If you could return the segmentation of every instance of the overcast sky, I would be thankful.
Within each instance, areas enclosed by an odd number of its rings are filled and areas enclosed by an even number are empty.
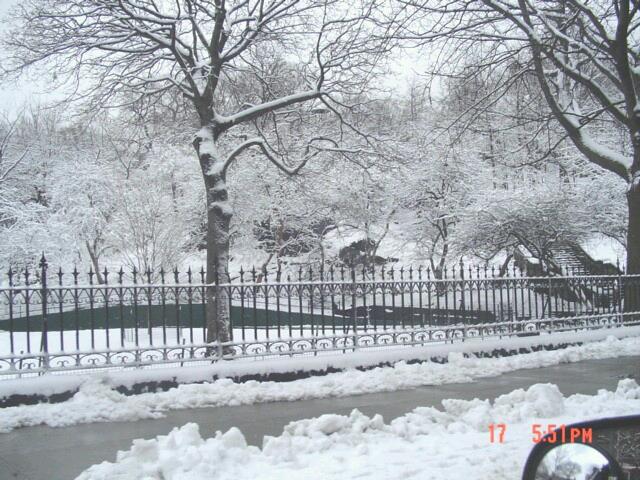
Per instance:
[[[34,82],[24,79],[17,84],[6,81],[0,84],[0,112],[5,112],[12,115],[21,110],[27,102],[34,101],[34,103],[45,102],[49,95],[41,93],[46,90]],[[9,9],[19,2],[16,0],[0,0],[0,17],[4,20]],[[0,24],[0,35],[7,28],[3,21]]]

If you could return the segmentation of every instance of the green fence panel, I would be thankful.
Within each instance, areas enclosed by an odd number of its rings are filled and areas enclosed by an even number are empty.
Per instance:
[[[178,318],[181,328],[202,328],[204,324],[204,306],[200,304],[191,306],[168,304],[164,306],[158,305],[140,305],[134,308],[133,306],[85,309],[62,312],[52,312],[47,314],[48,331],[72,331],[76,329],[105,329],[108,324],[109,329],[162,327],[164,325],[175,328],[178,324]],[[254,327],[263,328],[267,327],[276,329],[279,324],[282,330],[291,327],[326,325],[327,330],[335,323],[336,327],[353,326],[353,319],[336,316],[292,312],[290,316],[287,312],[278,312],[274,310],[255,310],[233,306],[231,310],[231,323],[233,328],[253,329]],[[13,318],[13,332],[43,331],[43,315]],[[0,330],[9,330],[9,319],[0,320]],[[357,325],[362,326],[366,323],[364,318],[357,318]]]

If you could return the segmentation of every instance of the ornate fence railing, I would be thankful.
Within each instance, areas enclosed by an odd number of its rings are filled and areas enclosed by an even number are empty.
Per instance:
[[[477,338],[534,335],[553,332],[640,324],[640,275],[612,275],[528,277],[515,270],[502,276],[486,268],[462,268],[435,279],[428,269],[349,270],[332,268],[316,272],[299,270],[296,276],[242,271],[231,283],[204,283],[204,272],[158,272],[157,278],[150,272],[101,272],[101,284],[93,271],[84,278],[74,269],[73,273],[51,272],[44,261],[36,272],[8,270],[6,286],[0,288],[0,379],[48,372],[170,364],[180,365],[214,361],[222,357],[245,358],[284,355],[304,355],[394,346],[409,346]],[[229,302],[231,342],[206,344],[206,300],[208,293]]]

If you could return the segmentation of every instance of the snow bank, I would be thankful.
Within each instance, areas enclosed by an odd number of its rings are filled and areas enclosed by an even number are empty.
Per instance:
[[[633,355],[640,355],[640,343],[637,338],[618,339],[610,335],[606,340],[558,350],[541,351],[508,357],[486,358],[466,357],[460,352],[450,352],[447,363],[426,362],[411,364],[400,362],[391,367],[381,367],[366,371],[353,370],[287,382],[265,382],[251,381],[236,383],[229,379],[221,379],[211,383],[181,385],[168,391],[127,396],[118,392],[99,378],[90,378],[71,399],[61,403],[0,408],[0,432],[6,432],[19,427],[43,424],[55,427],[94,422],[123,421],[159,417],[170,410],[231,405],[243,405],[279,401],[294,401],[317,398],[342,397],[358,394],[394,391],[428,385],[471,382],[479,378],[495,376],[514,370],[542,367],[583,360]]]
[[[77,480],[137,479],[189,480],[235,478],[258,478],[262,480],[296,478],[331,480],[365,478],[373,480],[394,478],[413,479],[519,479],[525,460],[532,446],[531,424],[567,424],[592,418],[632,414],[640,411],[640,387],[633,379],[619,381],[616,392],[601,390],[594,396],[578,394],[565,398],[554,384],[536,384],[525,390],[519,389],[499,397],[492,403],[487,400],[444,400],[442,409],[420,407],[386,425],[380,415],[369,417],[354,409],[349,416],[329,415],[289,423],[279,437],[265,437],[262,448],[248,446],[242,433],[236,427],[205,440],[200,436],[197,424],[189,423],[153,440],[135,440],[130,450],[118,453],[116,463],[105,462],[91,467],[79,476]],[[487,427],[491,423],[507,423],[504,443],[490,443]]]
[[[494,352],[498,350],[511,350],[530,349],[542,346],[547,347],[585,342],[597,342],[612,336],[617,338],[640,337],[640,326],[596,330],[560,332],[538,336],[505,338],[471,339],[461,343],[407,347],[384,347],[378,350],[370,349],[352,352],[312,356],[298,356],[293,359],[288,357],[247,359],[219,362],[203,366],[169,367],[104,371],[93,371],[83,374],[56,374],[0,381],[0,399],[15,395],[41,395],[46,397],[57,394],[76,391],[81,385],[99,378],[102,383],[115,387],[121,386],[130,389],[136,385],[152,382],[168,381],[183,384],[197,382],[209,382],[216,379],[249,376],[266,376],[271,374],[322,371],[333,369],[367,368],[385,363],[390,364],[402,361],[436,358],[446,358],[452,353],[475,355]],[[571,350],[573,357],[564,357],[560,362],[573,362],[583,359],[580,352],[585,352],[588,358],[611,358],[619,356],[640,354],[637,350],[624,350],[620,352],[599,348],[583,350]]]

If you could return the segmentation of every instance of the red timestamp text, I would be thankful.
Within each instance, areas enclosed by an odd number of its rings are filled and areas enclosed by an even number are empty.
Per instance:
[[[585,443],[592,443],[593,433],[591,428],[579,427],[568,427],[563,424],[558,425],[554,424],[532,424],[532,441],[535,443],[572,443],[576,442]]]
[[[572,443],[578,442],[587,444],[592,443],[593,433],[591,428],[567,426],[563,424],[531,424],[532,440],[536,444],[541,442],[553,444]],[[505,423],[489,424],[489,439],[490,443],[504,443],[507,427]]]
[[[490,424],[489,427],[490,443],[504,443],[504,441],[506,430],[506,424],[502,423],[497,424]]]

